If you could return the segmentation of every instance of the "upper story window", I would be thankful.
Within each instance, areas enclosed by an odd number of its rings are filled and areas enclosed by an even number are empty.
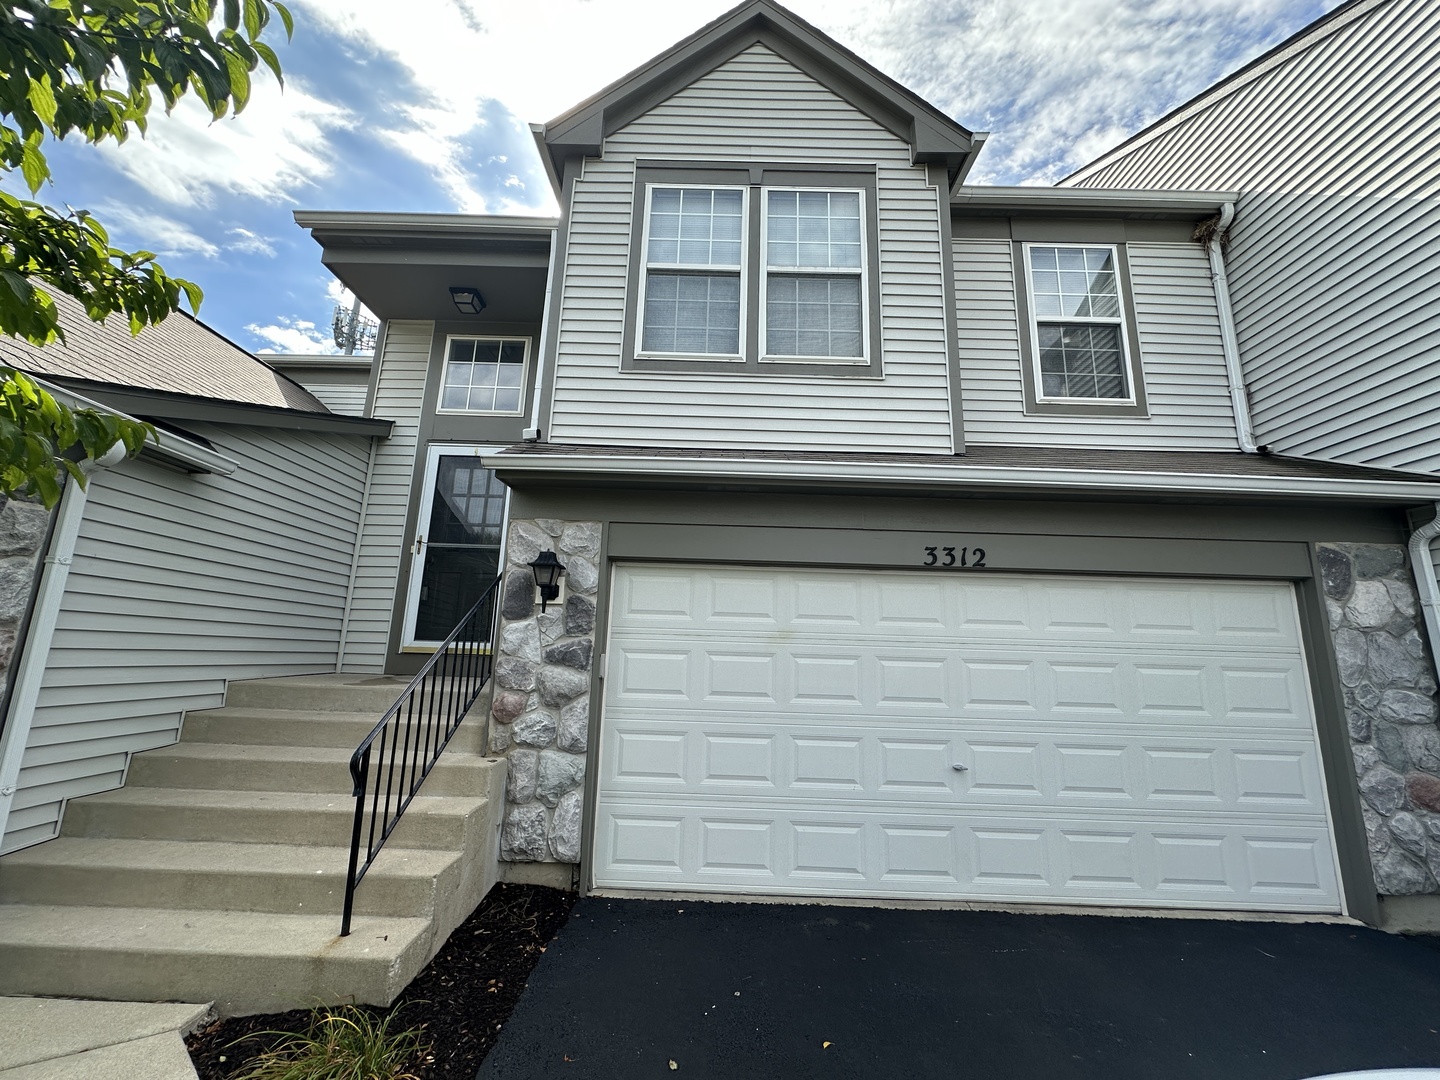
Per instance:
[[[439,412],[457,412],[518,415],[521,411],[530,340],[522,338],[452,336],[448,340],[439,406]]]
[[[861,359],[864,355],[863,332],[865,287],[862,251],[861,191],[773,190],[766,191],[765,240],[765,359],[802,358],[827,361]]]
[[[746,195],[744,188],[650,187],[649,192],[641,353],[648,356],[694,356],[740,360],[741,308]]]
[[[1026,305],[1029,311],[1025,381],[1027,411],[1039,413],[1145,414],[1145,401],[1134,351],[1134,328],[1124,297],[1125,262],[1122,245],[1027,243],[1022,245]]]
[[[637,242],[622,359],[622,369],[686,373],[714,371],[718,360],[759,373],[878,375],[878,297],[872,274],[878,258],[874,204],[874,171],[850,167],[713,164],[688,166],[641,163],[637,168]]]

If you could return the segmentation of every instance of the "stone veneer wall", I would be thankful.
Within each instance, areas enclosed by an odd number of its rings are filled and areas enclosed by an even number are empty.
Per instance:
[[[589,694],[594,653],[595,599],[599,578],[600,522],[568,522],[549,519],[512,519],[509,529],[499,648],[495,663],[495,688],[491,708],[490,751],[508,756],[505,817],[501,838],[501,860],[578,863],[589,721]],[[542,614],[534,599],[534,579],[528,564],[545,549],[555,550],[565,566],[565,599]]]
[[[1399,546],[1326,544],[1318,546],[1318,560],[1337,660],[1372,865],[1380,895],[1404,895],[1440,892],[1440,732],[1437,727],[1436,678],[1405,548]]]
[[[15,660],[14,650],[29,601],[49,526],[50,513],[39,504],[0,496],[0,697],[8,686]]]

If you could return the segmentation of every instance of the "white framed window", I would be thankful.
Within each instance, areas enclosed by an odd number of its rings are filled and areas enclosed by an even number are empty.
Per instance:
[[[867,364],[869,304],[866,259],[864,191],[856,190],[830,190],[809,188],[765,188],[761,230],[763,269],[761,285],[761,361]]]
[[[529,361],[530,342],[527,338],[474,336],[450,336],[447,340],[445,362],[438,411],[444,413],[477,413],[519,416],[522,410]]]
[[[1139,401],[1134,349],[1125,306],[1119,251],[1115,245],[1089,244],[1026,243],[1023,248],[1030,314],[1031,359],[1035,400],[1039,404],[1080,404],[1098,406],[1136,406]]]
[[[745,325],[748,189],[742,187],[679,185],[648,185],[646,198],[638,355],[648,358],[682,358],[741,362]]]

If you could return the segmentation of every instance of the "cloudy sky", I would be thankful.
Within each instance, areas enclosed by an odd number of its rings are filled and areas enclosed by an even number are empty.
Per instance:
[[[263,78],[243,115],[214,124],[185,101],[171,116],[152,119],[149,137],[99,149],[62,143],[49,152],[56,181],[39,199],[89,209],[108,225],[115,243],[156,251],[168,271],[197,281],[207,293],[200,317],[243,346],[258,351],[333,351],[327,326],[339,289],[319,261],[319,248],[291,220],[294,209],[515,213],[550,213],[555,209],[527,125],[548,120],[730,8],[732,0],[410,0],[401,6],[384,0],[290,0],[297,24],[293,43],[277,46],[287,78],[283,92]],[[793,10],[970,128],[992,132],[972,183],[1050,183],[1332,8],[1340,0],[789,0]]]

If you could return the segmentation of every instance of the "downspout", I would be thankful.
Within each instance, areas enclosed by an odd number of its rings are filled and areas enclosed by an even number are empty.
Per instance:
[[[1243,453],[1258,453],[1254,438],[1231,302],[1222,246],[1223,239],[1235,217],[1235,205],[1226,201],[1210,236],[1207,245],[1212,280],[1217,306],[1223,352],[1226,368],[1239,448]]]
[[[1408,545],[1410,558],[1430,647],[1431,659],[1440,672],[1440,585],[1437,585],[1436,570],[1430,549],[1431,540],[1440,535],[1440,501],[1435,506],[1435,517],[1431,522],[1416,529],[1411,535]]]
[[[55,518],[49,546],[40,567],[40,577],[22,656],[16,667],[9,714],[0,737],[0,842],[4,835],[18,785],[21,768],[78,537],[88,497],[86,490],[72,480],[66,482]],[[80,467],[90,477],[127,459],[124,444],[118,443],[97,459],[81,463]]]
[[[541,334],[538,346],[532,406],[531,425],[521,433],[524,441],[537,441],[541,439],[540,420],[542,409],[542,398],[549,337],[552,332],[551,303],[556,266],[559,229],[551,229],[549,263],[544,296]]]

